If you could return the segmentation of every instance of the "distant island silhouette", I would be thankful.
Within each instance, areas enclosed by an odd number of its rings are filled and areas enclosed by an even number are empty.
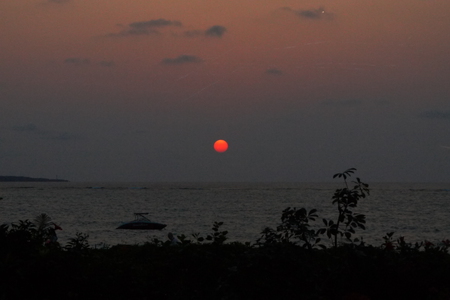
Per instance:
[[[60,179],[54,179],[40,178],[36,178],[21,176],[0,176],[0,182],[69,182],[68,180]]]

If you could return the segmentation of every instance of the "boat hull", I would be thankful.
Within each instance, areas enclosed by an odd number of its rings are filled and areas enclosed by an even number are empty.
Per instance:
[[[132,221],[134,222],[129,222],[125,223],[118,227],[116,228],[118,229],[122,229],[141,230],[160,230],[166,227],[168,225],[159,223],[151,222],[138,222]]]

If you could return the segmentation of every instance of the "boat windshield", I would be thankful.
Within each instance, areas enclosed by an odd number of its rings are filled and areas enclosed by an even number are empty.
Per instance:
[[[136,222],[138,220],[144,220],[151,221],[144,215],[148,215],[148,213],[134,213]]]

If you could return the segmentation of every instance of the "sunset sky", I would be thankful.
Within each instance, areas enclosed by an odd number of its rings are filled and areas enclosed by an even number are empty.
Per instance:
[[[0,175],[64,178],[73,181],[277,181],[331,181],[333,174],[354,166],[364,181],[450,182],[450,1],[446,0],[189,0],[1,0],[0,5]],[[224,154],[214,151],[214,141],[225,139],[230,146]]]

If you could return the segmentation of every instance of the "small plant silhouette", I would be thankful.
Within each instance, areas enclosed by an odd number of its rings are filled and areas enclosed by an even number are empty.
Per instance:
[[[90,247],[88,240],[89,235],[79,232],[77,232],[75,238],[70,238],[70,239],[65,249],[73,252],[82,253],[87,251],[91,248]]]
[[[332,205],[337,204],[338,214],[336,221],[323,219],[325,227],[317,230],[311,229],[310,221],[315,221],[318,217],[316,208],[308,211],[304,208],[297,209],[289,207],[282,212],[281,223],[275,230],[268,227],[263,230],[261,238],[257,239],[257,244],[262,245],[269,245],[279,243],[290,243],[297,244],[305,248],[310,249],[317,247],[325,248],[324,244],[320,244],[321,239],[320,236],[326,234],[328,238],[332,239],[334,247],[338,247],[338,237],[344,237],[353,244],[360,240],[351,238],[357,228],[365,230],[365,215],[353,212],[351,209],[356,208],[359,200],[369,194],[368,184],[362,182],[359,177],[355,179],[353,188],[350,188],[347,179],[357,170],[354,168],[350,168],[341,173],[334,174],[333,178],[343,178],[344,182],[344,188],[336,189],[332,197]]]
[[[318,232],[310,228],[309,221],[315,221],[318,215],[316,214],[317,210],[313,209],[308,212],[305,208],[300,208],[300,209],[288,207],[282,213],[281,219],[282,223],[274,229],[268,227],[263,230],[261,238],[256,242],[261,244],[261,241],[264,240],[262,244],[269,245],[279,243],[288,243],[297,244],[304,248],[311,249],[317,245],[323,247],[325,247],[319,243],[321,239],[318,236]]]
[[[212,234],[208,234],[205,238],[203,237],[198,233],[196,233],[192,234],[192,235],[197,242],[198,243],[202,243],[205,241],[209,241],[212,243],[210,244],[220,245],[224,244],[224,243],[227,239],[227,237],[228,231],[224,230],[225,231],[220,231],[220,228],[223,224],[223,222],[214,222],[212,228],[213,232]],[[185,237],[184,239],[181,235],[182,241],[186,241]]]
[[[343,172],[335,174],[332,178],[343,178],[345,186],[345,188],[337,189],[332,197],[332,205],[337,204],[338,212],[338,217],[336,221],[322,219],[326,227],[318,232],[321,233],[326,233],[329,238],[334,237],[334,246],[338,247],[338,236],[345,236],[350,242],[358,242],[359,239],[352,240],[351,238],[354,233],[356,228],[359,228],[365,230],[365,224],[366,222],[364,214],[354,213],[351,209],[356,208],[359,200],[369,195],[369,188],[368,184],[364,183],[358,177],[354,182],[354,187],[350,188],[346,178],[349,177],[357,170],[354,168],[350,168]],[[345,226],[342,229],[341,225]]]

